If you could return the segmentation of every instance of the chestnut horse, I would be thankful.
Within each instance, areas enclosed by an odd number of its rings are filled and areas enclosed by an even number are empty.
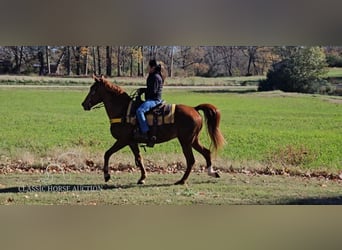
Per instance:
[[[198,136],[202,127],[202,118],[198,111],[202,110],[206,119],[208,132],[211,140],[212,151],[215,151],[224,145],[225,141],[219,129],[220,116],[220,112],[214,105],[208,104],[202,104],[195,107],[191,107],[184,105],[176,105],[173,124],[165,124],[158,127],[156,134],[156,143],[162,143],[178,137],[183,152],[186,159],[187,168],[182,178],[174,184],[185,184],[195,162],[192,148],[202,154],[206,161],[206,165],[209,176],[218,177],[220,175],[212,169],[211,155],[211,151],[200,144]],[[85,110],[90,110],[99,103],[103,103],[107,114],[110,121],[116,120],[120,121],[121,118],[126,116],[128,106],[132,98],[120,87],[110,82],[102,76],[102,77],[93,76],[95,81],[91,88],[82,105]],[[116,139],[115,144],[104,153],[104,178],[106,182],[111,178],[108,172],[108,165],[111,155],[126,146],[129,146],[135,157],[135,164],[141,169],[141,176],[137,184],[143,184],[146,177],[146,173],[138,144],[143,142],[134,140],[133,132],[136,126],[125,122],[113,122],[110,128],[112,136]]]

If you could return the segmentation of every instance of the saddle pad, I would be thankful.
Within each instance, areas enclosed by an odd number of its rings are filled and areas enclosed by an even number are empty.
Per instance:
[[[160,110],[161,111],[156,111],[159,113],[157,119],[157,125],[169,124],[173,124],[174,122],[174,116],[176,104],[166,104],[162,107],[164,110],[164,112]],[[127,112],[126,118],[126,122],[135,125],[137,124],[136,116],[129,115],[131,114],[132,102],[129,105]],[[154,126],[153,122],[154,116],[153,112],[148,111],[146,115],[147,122],[149,126]]]

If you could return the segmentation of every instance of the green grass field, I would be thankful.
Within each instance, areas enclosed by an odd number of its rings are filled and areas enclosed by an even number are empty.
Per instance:
[[[171,103],[181,103],[194,106],[200,103],[212,103],[220,109],[222,114],[221,129],[228,143],[223,150],[218,153],[217,163],[238,166],[265,164],[295,165],[307,168],[328,168],[334,170],[342,169],[342,107],[340,98],[331,99],[325,96],[318,96],[294,94],[287,94],[280,92],[239,94],[221,91],[215,92],[196,92],[188,90],[165,90],[164,99]],[[0,124],[0,152],[2,156],[18,159],[24,155],[29,156],[38,163],[41,157],[54,157],[58,153],[77,149],[93,155],[99,155],[101,159],[103,153],[114,142],[109,132],[109,124],[104,109],[85,112],[80,105],[88,90],[13,88],[0,88],[0,116],[3,120]],[[167,157],[166,154],[181,155],[181,149],[176,140],[158,146],[144,154],[147,158],[155,155],[160,158]],[[205,145],[209,145],[207,134],[202,131],[201,138]],[[129,149],[123,149],[122,155],[130,155]],[[113,156],[113,161],[121,161],[117,157]]]
[[[52,85],[71,86],[82,86],[91,84],[92,80],[91,76],[85,77],[60,77],[38,76],[14,75],[0,75],[0,84],[5,85],[33,85],[37,86],[41,85],[46,86]],[[266,76],[251,76],[247,77],[217,77],[213,78],[195,77],[179,77],[167,78],[166,84],[170,86],[229,86],[252,85],[257,85],[259,80],[264,79]],[[146,77],[111,77],[110,80],[115,83],[121,85],[132,86],[145,85]]]
[[[330,77],[334,77],[338,78],[336,77],[341,78],[342,76],[342,68],[329,68],[329,70],[327,76]]]
[[[305,171],[327,171],[339,174],[342,168],[342,98],[314,95],[290,94],[279,92],[260,93],[237,91],[230,89],[215,90],[175,89],[165,89],[164,98],[171,103],[181,103],[194,106],[200,103],[214,103],[222,112],[221,129],[228,143],[218,154],[213,165],[222,169],[228,168],[243,169],[271,167]],[[19,172],[0,174],[0,204],[79,204],[83,205],[114,204],[309,204],[341,204],[341,181],[328,181],[324,177],[316,178],[277,176],[268,176],[261,174],[252,174],[247,171],[240,173],[221,173],[221,179],[212,179],[204,173],[197,173],[199,166],[204,164],[202,157],[196,153],[197,164],[189,178],[189,185],[180,187],[171,185],[181,178],[182,172],[165,174],[149,173],[146,184],[142,187],[135,184],[139,177],[138,171],[117,173],[112,173],[112,180],[105,187],[101,170],[91,173],[77,173],[54,174],[49,183],[44,182],[46,174]],[[46,166],[57,161],[63,156],[71,163],[83,164],[86,159],[92,159],[100,168],[103,163],[102,158],[104,151],[114,143],[109,131],[109,123],[103,108],[86,113],[80,105],[88,91],[88,88],[42,88],[0,87],[0,168],[6,168],[7,164],[20,164],[25,167]],[[169,164],[184,160],[177,139],[157,146],[143,153],[146,166],[151,164],[167,168]],[[134,165],[134,159],[128,149],[124,149],[111,157],[110,165],[127,164]],[[204,130],[200,136],[205,145],[210,144]],[[87,190],[87,185],[93,186],[97,190]],[[32,188],[25,193],[25,187]],[[134,90],[127,87],[128,92]]]
[[[0,204],[50,204],[61,205],[65,204],[74,205],[98,205],[105,204],[122,205],[126,204],[135,205],[168,205],[172,204],[185,205],[208,204],[212,205],[235,204],[342,204],[340,182],[327,181],[323,179],[310,179],[279,176],[252,176],[241,174],[222,174],[221,179],[213,179],[204,174],[198,174],[194,173],[190,176],[189,185],[183,186],[176,186],[172,184],[180,178],[182,174],[148,174],[148,182],[144,185],[137,185],[136,181],[139,177],[138,173],[117,173],[106,186],[101,180],[102,174],[84,174],[56,174],[50,183],[44,182],[44,175],[34,174],[10,174],[0,180]]]

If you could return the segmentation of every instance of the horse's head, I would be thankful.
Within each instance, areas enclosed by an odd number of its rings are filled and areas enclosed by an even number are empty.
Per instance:
[[[82,103],[83,108],[88,111],[92,109],[91,108],[100,103],[103,102],[103,95],[101,92],[102,87],[104,79],[104,77],[97,77],[94,75],[93,74],[94,83],[90,88],[90,90],[84,101]]]

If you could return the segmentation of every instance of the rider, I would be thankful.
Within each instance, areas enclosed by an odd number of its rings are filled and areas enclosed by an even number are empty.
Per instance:
[[[136,116],[139,124],[140,130],[140,135],[139,133],[135,135],[136,139],[143,140],[150,140],[149,127],[146,120],[145,113],[155,107],[162,102],[162,90],[165,77],[163,76],[162,72],[162,68],[161,64],[157,64],[157,62],[155,59],[149,61],[148,73],[149,73],[146,83],[146,88],[142,88],[138,89],[138,95],[145,93],[145,100],[136,111]]]

